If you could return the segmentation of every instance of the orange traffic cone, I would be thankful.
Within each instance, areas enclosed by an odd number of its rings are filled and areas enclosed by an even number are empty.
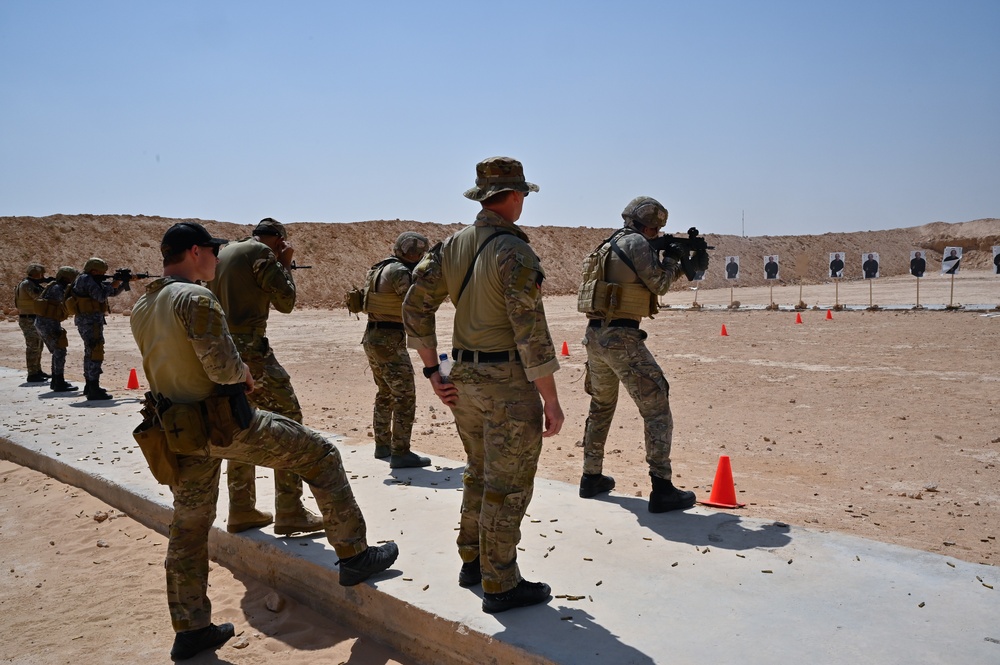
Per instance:
[[[736,508],[745,506],[746,504],[737,502],[735,487],[732,475],[729,455],[721,455],[719,461],[709,500],[700,502],[703,505],[724,508]]]
[[[127,389],[132,390],[139,389],[139,383],[137,377],[136,368],[131,368],[130,373],[127,385]]]
[[[796,318],[795,323],[798,324],[802,324],[801,314],[797,312],[796,314]]]
[[[566,341],[564,341],[562,346],[561,355],[563,356],[567,356],[571,355],[569,353],[568,346]]]
[[[827,310],[826,317],[827,320],[831,320],[833,319],[831,310]]]
[[[720,336],[728,336],[728,333],[725,324],[722,324]]]

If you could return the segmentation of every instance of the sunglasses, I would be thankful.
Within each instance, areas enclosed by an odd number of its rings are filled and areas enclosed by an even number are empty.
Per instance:
[[[210,248],[214,256],[218,258],[220,250],[220,245],[216,245],[198,245],[201,247]]]

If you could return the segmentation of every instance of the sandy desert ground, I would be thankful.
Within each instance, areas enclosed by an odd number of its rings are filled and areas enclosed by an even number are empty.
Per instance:
[[[729,454],[744,515],[852,534],[995,566],[1000,556],[1000,419],[998,346],[1000,319],[988,311],[914,311],[916,279],[900,276],[875,281],[750,287],[691,290],[685,282],[661,299],[671,306],[644,324],[649,346],[670,380],[674,427],[675,482],[707,499],[720,454]],[[162,591],[162,538],[123,515],[98,523],[92,515],[110,508],[82,492],[5,462],[0,464],[0,561],[5,579],[0,599],[4,638],[0,658],[20,663],[75,662],[80,653],[109,649],[163,663],[171,638]],[[287,315],[272,314],[269,335],[278,357],[291,375],[309,425],[348,436],[350,444],[371,443],[370,408],[375,391],[360,344],[364,323],[340,309],[304,308]],[[211,592],[219,618],[236,621],[252,648],[220,651],[226,663],[257,663],[280,651],[282,662],[406,662],[300,607],[289,606],[273,617],[263,604],[270,590],[216,567]],[[571,295],[545,298],[550,327],[558,348],[566,340],[569,352],[556,376],[567,421],[561,435],[545,441],[539,475],[577,484],[582,464],[581,438],[589,400],[583,390],[583,320]],[[607,448],[605,471],[616,477],[619,492],[645,497],[649,490],[638,410],[623,396]],[[937,275],[920,281],[920,302],[926,304],[1000,304],[1000,277],[973,269],[952,280]],[[418,377],[418,410],[413,449],[461,461],[463,455],[450,415]],[[130,368],[142,368],[124,314],[109,318],[105,383],[112,392],[123,392]],[[23,344],[14,318],[0,321],[0,366],[23,368]],[[768,302],[829,306],[836,300],[860,309],[834,312],[829,320],[823,310],[786,311],[762,311]],[[67,378],[81,380],[81,344],[71,328]],[[450,313],[446,306],[438,320],[442,347],[448,347]],[[899,309],[864,311],[869,302]],[[734,298],[744,305],[738,310],[725,309]],[[106,540],[112,548],[95,549],[96,539]]]

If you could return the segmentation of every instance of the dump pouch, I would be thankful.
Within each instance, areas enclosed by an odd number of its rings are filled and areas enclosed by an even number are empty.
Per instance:
[[[364,289],[353,288],[347,293],[345,299],[345,303],[349,312],[357,314],[364,311]]]
[[[205,401],[209,433],[213,445],[220,447],[228,446],[235,435],[251,426],[253,415],[253,410],[246,396],[246,384],[217,385],[217,395],[209,398]]]
[[[169,449],[175,454],[190,455],[203,454],[207,448],[209,440],[208,430],[200,403],[188,404],[173,404],[166,400],[169,406],[160,411],[160,418]]]
[[[139,446],[142,453],[153,476],[158,483],[169,486],[177,484],[179,469],[176,455],[168,448],[166,436],[162,428],[155,421],[145,420],[133,430],[133,437]]]

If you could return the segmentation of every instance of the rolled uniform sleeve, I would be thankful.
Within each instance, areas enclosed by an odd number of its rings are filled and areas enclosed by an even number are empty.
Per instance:
[[[268,249],[265,253],[253,262],[252,269],[256,282],[261,289],[270,296],[271,303],[280,313],[289,313],[293,310],[296,300],[296,289],[291,272],[279,263],[273,252]]]
[[[224,313],[220,304],[215,298],[208,295],[195,295],[181,301],[178,305],[177,315],[183,323],[195,353],[209,378],[217,384],[230,384],[241,383],[245,380],[243,361],[228,331]]]
[[[619,243],[633,262],[638,279],[652,292],[658,296],[666,293],[675,279],[683,272],[680,264],[668,259],[663,266],[659,263],[657,253],[643,236],[637,233],[631,233],[624,236]]]
[[[441,262],[441,246],[439,242],[425,255],[414,269],[412,277],[412,282],[405,295],[402,310],[402,318],[408,341],[407,346],[414,349],[437,349],[435,313],[448,294],[446,281],[444,277]]]
[[[554,346],[548,329],[541,296],[541,286],[544,276],[538,257],[526,247],[505,249],[498,255],[498,264],[502,281],[505,285],[505,298],[507,314],[513,330],[515,342],[527,378],[531,381],[553,374],[559,367]]]

